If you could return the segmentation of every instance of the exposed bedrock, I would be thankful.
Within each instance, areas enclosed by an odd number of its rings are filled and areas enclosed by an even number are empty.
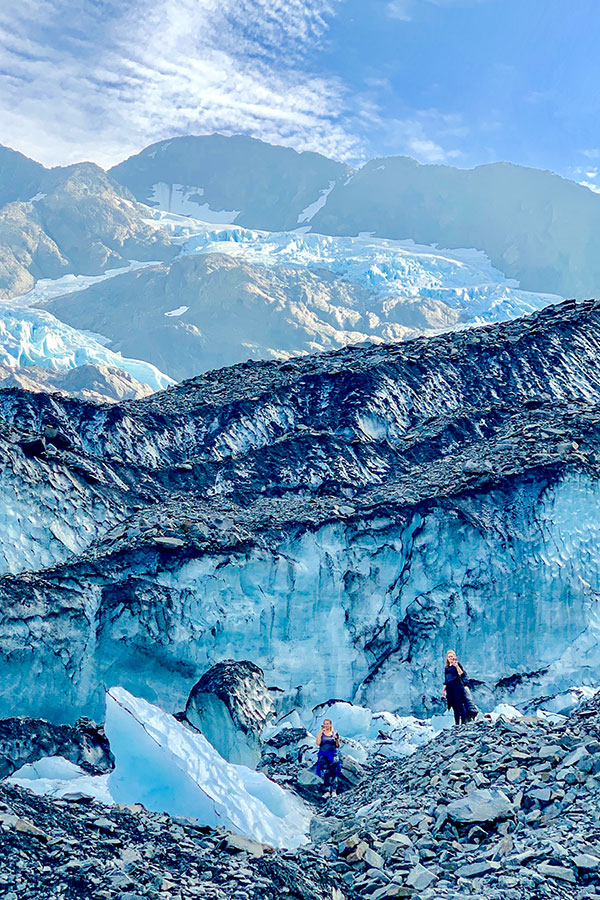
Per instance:
[[[255,768],[260,759],[262,748],[262,732],[269,719],[275,714],[275,708],[264,679],[264,672],[249,660],[224,660],[209,669],[193,687],[186,705],[185,716],[189,722],[200,730],[225,759],[230,762]]]
[[[181,709],[198,677],[210,666],[225,659],[250,659],[264,670],[267,682],[286,691],[282,705],[337,697],[401,711],[438,709],[443,652],[452,646],[476,681],[476,701],[483,706],[501,699],[515,702],[580,684],[596,684],[600,675],[600,324],[599,303],[567,304],[512,323],[389,347],[355,348],[292,362],[246,365],[207,374],[149,399],[106,407],[8,390],[0,400],[6,497],[20,498],[19,517],[0,538],[9,572],[0,579],[0,716],[26,712],[63,721],[66,706],[76,714],[101,715],[104,685],[117,684],[171,709]],[[72,544],[53,538],[49,562],[42,554],[44,523],[51,523],[52,502]],[[44,454],[22,445],[48,429],[57,429],[71,443]],[[80,523],[72,509],[87,512]]]

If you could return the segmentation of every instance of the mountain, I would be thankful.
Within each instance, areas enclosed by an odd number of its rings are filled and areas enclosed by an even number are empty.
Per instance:
[[[37,393],[50,393],[59,392],[88,401],[99,403],[114,402],[118,400],[135,399],[147,396],[153,392],[147,384],[142,384],[127,372],[121,369],[100,364],[89,364],[77,366],[68,370],[53,370],[36,366],[27,366],[11,367],[0,363],[0,390],[15,387]]]
[[[197,221],[169,216],[163,220],[180,244],[182,255],[170,263],[137,269],[96,283],[85,289],[40,301],[42,306],[68,325],[110,338],[111,348],[125,355],[147,360],[177,380],[252,358],[284,358],[332,349],[366,341],[390,341],[515,317],[542,307],[558,298],[521,291],[494,269],[482,254],[464,252],[453,255],[425,247],[371,238],[336,238],[291,232],[269,233],[232,226],[207,226]]]
[[[111,169],[110,175],[129,189],[138,200],[148,205],[212,222],[232,223],[274,231],[290,229],[305,221],[338,180],[344,180],[351,171],[348,166],[312,152],[298,152],[292,149],[276,146],[242,135],[227,136],[214,134],[206,136],[186,136],[156,143]]]
[[[62,169],[46,171],[40,185],[44,188],[26,201],[18,200],[5,204],[0,210],[0,298],[8,298],[28,292],[39,278],[57,278],[67,273],[97,274],[128,263],[130,259],[143,260],[160,260],[168,258],[174,252],[166,235],[146,221],[147,213],[124,188],[93,163],[82,163]]]
[[[49,171],[38,163],[18,152],[0,145],[0,208],[7,203],[20,200],[28,201],[39,192]]]
[[[382,236],[402,239],[411,238],[420,243],[433,243],[447,248],[474,247],[485,252],[495,266],[526,289],[582,298],[599,294],[600,280],[600,197],[584,187],[550,172],[503,163],[496,163],[467,170],[437,165],[422,165],[407,157],[393,157],[371,161],[344,183],[335,186],[322,209],[316,213],[311,223],[313,230],[329,234],[355,234],[364,229]]]
[[[253,362],[203,375],[143,400],[100,407],[77,400],[13,390],[0,392],[0,440],[7,465],[1,490],[9,514],[0,536],[0,671],[5,689],[1,708],[54,717],[100,712],[104,685],[117,679],[128,689],[180,710],[192,682],[211,662],[230,657],[255,660],[293,706],[310,706],[326,697],[353,699],[375,708],[414,712],[438,708],[440,666],[449,645],[466,657],[482,703],[522,700],[596,682],[600,673],[598,605],[600,578],[597,515],[600,468],[600,302],[562,304],[511,322],[389,345],[347,348],[332,353],[284,361]]]
[[[600,279],[600,195],[551,172],[504,163],[495,163],[468,170],[439,165],[422,165],[407,157],[376,158],[355,171],[314,154],[301,154],[239,136],[185,137],[155,144],[111,170],[111,174],[144,203],[211,222],[228,222],[266,230],[283,230],[304,225],[316,233],[354,236],[367,231],[376,236],[432,244],[448,249],[475,248],[487,254],[495,267],[531,291],[583,298],[598,294]]]

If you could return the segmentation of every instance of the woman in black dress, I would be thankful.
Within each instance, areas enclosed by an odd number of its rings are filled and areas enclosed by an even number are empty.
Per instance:
[[[468,700],[463,682],[465,675],[464,669],[460,665],[454,651],[450,650],[446,656],[444,679],[444,685],[442,693],[442,698],[446,699],[448,708],[453,710],[456,725],[462,724],[466,724],[468,717]]]

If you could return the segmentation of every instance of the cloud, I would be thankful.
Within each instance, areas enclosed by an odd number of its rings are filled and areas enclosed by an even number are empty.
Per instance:
[[[0,70],[9,73],[0,100],[0,129],[11,145],[48,164],[71,162],[86,157],[106,166],[156,140],[182,133],[240,132],[345,159],[360,156],[361,143],[342,121],[348,97],[340,80],[321,78],[311,72],[305,58],[322,41],[340,0],[177,0],[104,0],[103,4],[87,0],[78,5],[69,0],[22,0],[16,8],[0,10]]]
[[[407,22],[412,20],[416,11],[425,4],[440,7],[472,7],[481,5],[490,2],[494,2],[494,0],[389,0],[386,4],[386,13],[390,18]]]

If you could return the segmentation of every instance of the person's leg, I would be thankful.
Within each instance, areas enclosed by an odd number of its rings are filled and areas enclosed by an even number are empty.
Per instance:
[[[464,705],[456,705],[452,707],[454,715],[455,725],[466,724],[466,713]]]

